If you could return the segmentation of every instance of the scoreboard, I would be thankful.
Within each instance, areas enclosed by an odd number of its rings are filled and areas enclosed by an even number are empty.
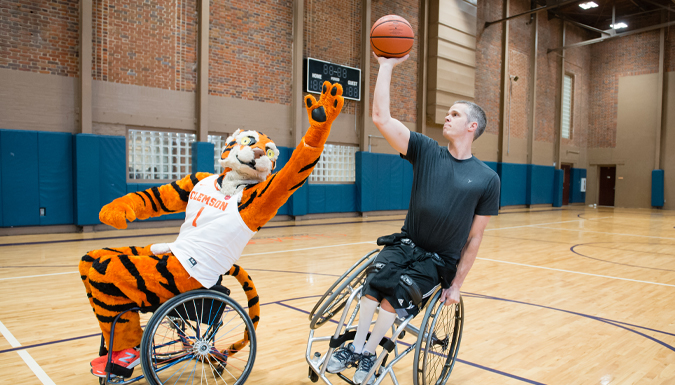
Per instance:
[[[339,83],[343,86],[343,98],[360,101],[361,89],[361,70],[359,69],[335,64],[311,58],[307,58],[305,67],[306,69],[306,92],[313,93],[321,93],[321,89],[324,81],[328,81],[332,83]]]

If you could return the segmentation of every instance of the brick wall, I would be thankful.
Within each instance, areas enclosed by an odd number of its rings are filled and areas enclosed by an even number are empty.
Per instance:
[[[590,112],[588,139],[588,148],[616,148],[617,117],[619,77],[658,73],[660,36],[657,30],[614,39],[593,45],[592,52],[591,71]]]
[[[671,72],[675,71],[675,27],[670,27],[667,31],[665,37],[666,37],[665,44],[665,57],[664,70],[667,72]]]
[[[570,145],[585,148],[587,147],[589,112],[588,106],[590,94],[591,46],[584,46],[567,49],[565,53],[565,73],[573,76],[573,94],[572,99],[573,107],[573,111],[571,133],[571,138],[562,140],[563,145]],[[572,44],[593,38],[594,36],[581,28],[568,24],[566,30],[566,44]]]
[[[382,16],[393,14],[398,15],[406,19],[411,25],[415,34],[415,41],[408,60],[395,68],[392,79],[391,88],[392,92],[391,99],[391,115],[400,121],[411,122],[417,122],[417,102],[416,97],[417,93],[418,77],[419,27],[419,7],[417,1],[393,0],[373,0],[372,5],[370,26]],[[375,85],[379,68],[378,62],[373,57],[370,61],[371,66],[370,91],[370,96],[372,100]],[[372,115],[372,103],[369,111]]]
[[[488,122],[485,132],[498,135],[501,120],[500,111],[501,77],[502,56],[501,52],[502,26],[498,23],[483,30],[483,26],[486,21],[494,21],[502,18],[502,1],[497,0],[493,1],[479,1],[477,11],[478,33],[476,47],[476,69],[475,92],[475,102],[485,110]]]
[[[209,90],[210,94],[247,100],[289,105],[291,101],[292,46],[292,0],[266,1],[238,1],[211,1],[210,60],[210,81]]]
[[[356,68],[361,68],[361,57],[360,53],[361,39],[361,10],[362,4],[361,0],[340,0],[336,1],[316,0],[305,0],[304,37],[304,56]],[[356,114],[359,102],[346,100],[343,109],[343,113]],[[367,83],[363,82],[361,87],[365,87]]]
[[[510,89],[511,99],[510,106],[506,105],[509,112],[509,129],[511,137],[515,138],[526,139],[528,132],[528,118],[531,109],[529,99],[530,94],[529,85],[530,74],[531,70],[530,65],[531,50],[534,43],[534,38],[531,25],[532,20],[529,16],[525,16],[509,21],[509,76],[518,76],[518,81],[510,81]],[[517,14],[525,12],[530,9],[530,0],[512,0],[510,3],[510,14]]]
[[[548,49],[560,47],[562,43],[561,39],[562,27],[562,22],[558,19],[554,19],[548,20],[545,13],[539,16],[539,35],[537,61],[537,87],[536,118],[535,140],[543,142],[554,143],[558,117],[557,110],[559,105],[560,73],[560,60],[559,53],[547,53]]]
[[[3,0],[0,4],[0,68],[10,69],[63,76],[77,77],[79,72],[78,54],[79,50],[79,2],[75,0],[65,0],[46,2],[39,2],[24,0]]]
[[[183,7],[188,1],[152,0],[141,2],[129,0],[93,0],[94,28],[94,44],[93,73],[94,79],[119,83],[173,90],[181,88],[182,78],[179,70],[182,60],[178,46],[181,44],[183,32],[180,28],[183,23]]]

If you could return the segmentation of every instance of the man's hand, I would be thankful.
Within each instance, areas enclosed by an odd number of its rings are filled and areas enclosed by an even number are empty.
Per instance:
[[[440,301],[442,301],[446,307],[453,304],[459,303],[460,297],[460,289],[454,286],[452,286],[447,289],[443,289],[440,297]]]
[[[381,66],[384,64],[391,64],[392,68],[399,64],[403,63],[405,61],[409,58],[409,54],[399,58],[389,58],[377,56],[373,51],[373,55]]]

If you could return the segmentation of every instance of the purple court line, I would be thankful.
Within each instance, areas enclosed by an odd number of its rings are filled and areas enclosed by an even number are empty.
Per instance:
[[[67,243],[117,239],[147,237],[155,237],[173,235],[178,235],[178,232],[172,232],[170,233],[165,233],[141,235],[133,235],[121,236],[105,237],[85,239],[75,239],[67,240],[47,241],[16,243],[0,244],[0,247],[46,244]],[[356,221],[350,222],[338,222],[322,224],[298,224],[274,226],[264,226],[260,231],[268,229],[296,227],[319,226],[324,226],[350,224],[374,223],[379,222],[387,222],[400,221],[403,219],[390,219],[388,220]],[[560,211],[564,209],[553,209],[549,210],[523,211],[514,212],[500,213],[500,215],[519,213],[532,213],[556,211]],[[570,212],[574,210],[566,210]]]
[[[511,378],[519,380],[528,383],[538,385],[545,385],[545,384],[514,375],[494,369],[457,358],[456,360],[465,364],[471,366],[491,372]],[[285,304],[280,301],[277,301],[276,304],[307,314],[310,312],[289,305]],[[409,347],[412,345],[402,341],[397,342]],[[337,321],[331,319],[330,322],[337,324]]]
[[[49,345],[66,342],[94,337],[100,337],[102,333],[97,333],[65,339],[24,346],[2,350],[0,350],[0,354],[14,351],[27,349]],[[290,301],[302,299],[313,298],[320,297],[320,295],[313,295],[311,296],[298,297],[284,300],[285,301]],[[261,306],[276,304],[281,301],[276,301],[268,303],[261,304]],[[245,307],[246,310],[249,307]]]
[[[675,270],[671,269],[666,269],[650,267],[645,266],[628,264],[611,261],[605,260],[598,258],[588,256],[580,253],[574,249],[578,246],[584,246],[603,243],[610,243],[614,244],[616,242],[594,242],[588,243],[578,244],[571,247],[570,251],[582,257],[603,262],[617,265],[621,265],[631,267],[661,271],[667,271],[671,272],[675,271]],[[647,253],[642,251],[630,250],[611,248],[605,248],[607,249],[629,251]],[[650,253],[653,254],[660,254],[658,253]],[[635,244],[641,244],[639,243],[632,243]],[[671,255],[670,253],[665,255]]]
[[[612,320],[601,317],[593,316],[581,313],[551,307],[542,305],[533,304],[525,302],[478,294],[466,293],[465,296],[482,299],[488,299],[514,303],[542,308],[566,313],[575,315],[605,323],[621,328],[639,335],[651,340],[665,347],[670,350],[675,352],[675,347],[672,346],[662,341],[637,331],[621,325],[629,325],[638,328],[649,330],[654,332],[671,336],[675,336],[675,334],[626,323],[619,321]]]

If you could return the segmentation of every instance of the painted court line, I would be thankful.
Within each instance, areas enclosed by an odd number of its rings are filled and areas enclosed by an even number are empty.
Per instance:
[[[552,229],[556,230],[577,231],[592,233],[606,234],[609,235],[623,236],[642,237],[649,238],[662,239],[675,240],[675,238],[667,237],[648,236],[644,235],[627,234],[619,233],[602,232],[580,229],[573,229],[555,228],[547,227],[539,225],[537,226],[541,226],[540,228]]]
[[[48,274],[38,275],[26,276],[16,277],[4,278],[0,279],[0,281],[16,279],[30,278],[39,277],[52,276],[57,275],[70,274],[75,273],[79,273],[79,271],[68,271],[70,272],[65,272]]]
[[[574,271],[552,268],[540,266],[519,263],[485,258],[478,257],[477,259],[482,260],[501,263],[509,264],[527,267],[549,270],[570,273],[597,277],[613,279],[656,285],[671,287],[675,287],[675,285],[648,281],[637,280],[625,278],[610,276]]]
[[[263,255],[281,253],[307,250],[327,248],[334,247],[338,247],[351,245],[366,244],[376,244],[376,241],[368,241],[364,242],[350,243],[343,244],[323,246],[296,249],[282,250],[269,252],[242,254],[242,258],[244,256]]]
[[[51,379],[37,363],[32,357],[26,350],[21,350],[17,352],[24,361],[43,384],[48,385],[56,385]],[[1,321],[0,323],[0,332],[10,344],[13,348],[17,347],[21,347],[21,344],[19,342],[4,325]]]
[[[574,220],[566,221],[554,222],[548,223],[534,224],[518,226],[508,227],[494,228],[484,230],[486,231],[503,230],[529,227],[533,227],[554,224],[571,223],[575,222],[579,222],[589,220],[596,220],[612,218],[614,217],[599,217],[601,218],[583,219]]]

